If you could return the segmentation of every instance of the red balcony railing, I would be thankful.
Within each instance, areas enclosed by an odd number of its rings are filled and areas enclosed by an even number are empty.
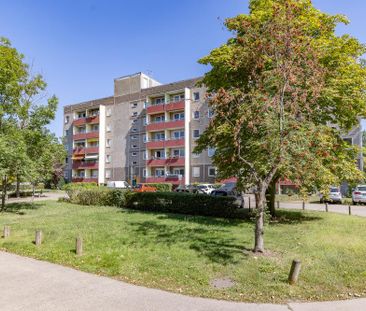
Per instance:
[[[98,165],[99,165],[98,161],[73,161],[72,168],[75,169],[98,169]]]
[[[147,114],[154,114],[161,113],[165,111],[169,111],[184,110],[185,106],[185,101],[184,100],[176,102],[171,102],[166,104],[150,105],[146,108]]]
[[[174,120],[172,121],[168,121],[155,123],[151,123],[146,126],[146,131],[157,131],[167,129],[169,129],[184,128],[184,124],[185,124],[184,120]]]
[[[99,122],[99,115],[97,116],[95,116],[83,118],[77,119],[73,121],[73,125],[77,126],[87,124],[98,124]]]
[[[79,155],[91,153],[98,153],[99,151],[99,147],[90,147],[86,148],[80,147],[76,147],[78,148],[74,148],[73,153],[73,155]]]
[[[77,133],[73,135],[73,140],[80,140],[94,138],[99,138],[99,131],[92,131],[94,132],[82,133]]]
[[[150,141],[146,143],[146,147],[149,149],[155,149],[167,147],[183,147],[184,145],[184,138],[180,138],[182,139],[161,140],[155,141]]]
[[[173,157],[172,158],[156,159],[151,159],[147,160],[147,166],[155,166],[159,167],[164,166],[184,166],[185,162],[185,158],[183,157],[176,157],[178,158]]]
[[[98,178],[91,178],[77,177],[73,177],[72,180],[72,182],[78,183],[79,182],[86,182],[84,183],[89,182],[87,183],[92,182],[98,183]]]
[[[146,183],[162,183],[166,182],[167,183],[171,183],[177,185],[186,183],[185,182],[185,178],[183,177],[180,181],[179,178],[177,175],[173,175],[175,176],[157,177],[147,177],[146,179]]]

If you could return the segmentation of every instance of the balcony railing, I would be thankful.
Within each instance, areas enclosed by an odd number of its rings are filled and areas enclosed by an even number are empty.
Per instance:
[[[157,158],[154,157],[147,160],[147,166],[184,166],[185,162],[185,157],[183,156],[178,156],[176,157],[172,156],[174,157],[169,157],[163,158],[165,157]]]
[[[79,176],[75,176],[72,178],[72,182],[77,182],[75,183],[82,182],[93,182],[98,183],[98,178],[96,177],[87,177],[89,178]]]
[[[185,123],[184,119],[180,119],[176,120],[172,120],[155,122],[149,122],[146,126],[146,131],[157,131],[167,129],[171,129],[184,128]]]
[[[168,111],[183,110],[185,107],[185,100],[179,100],[181,101],[165,103],[155,104],[148,103],[145,105],[146,107],[147,114],[155,114],[161,112]]]
[[[152,176],[146,177],[146,182],[149,183],[165,183],[163,182],[171,183],[176,185],[183,184],[185,183],[185,179],[183,175],[180,179],[179,175],[168,175],[166,176]]]
[[[98,153],[99,151],[99,147],[77,147],[73,149],[73,154],[75,155],[91,153]]]
[[[73,121],[73,125],[77,125],[90,124],[98,124],[99,122],[99,115],[94,115],[96,116],[92,116],[76,119]]]
[[[158,139],[154,140],[154,139],[147,141],[146,146],[149,149],[153,149],[169,147],[180,147],[184,146],[185,142],[184,137],[180,138],[162,139]]]
[[[75,133],[73,136],[73,140],[79,140],[93,138],[99,138],[99,131],[89,131],[91,132],[79,133]]]
[[[75,169],[98,169],[99,163],[98,161],[73,161],[72,168]]]

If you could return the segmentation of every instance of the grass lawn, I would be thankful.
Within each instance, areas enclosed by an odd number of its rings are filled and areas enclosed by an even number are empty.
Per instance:
[[[243,248],[252,248],[253,226],[251,222],[166,214],[136,212],[109,207],[88,207],[56,202],[38,202],[34,206],[26,204],[11,204],[9,212],[0,214],[0,226],[11,225],[11,238],[0,240],[0,248],[19,254],[69,266],[85,271],[112,277],[132,283],[191,295],[252,302],[283,302],[291,300],[323,300],[366,296],[366,218],[304,211],[279,211],[280,219],[266,227],[265,240],[270,256],[254,256]],[[294,286],[287,285],[287,279],[291,261],[296,258],[303,262],[299,285]],[[236,285],[226,289],[217,289],[210,286],[211,280],[229,277]],[[74,253],[75,237],[80,234],[84,237],[84,256],[78,257]],[[33,243],[35,229],[43,229],[44,243],[37,248]]]

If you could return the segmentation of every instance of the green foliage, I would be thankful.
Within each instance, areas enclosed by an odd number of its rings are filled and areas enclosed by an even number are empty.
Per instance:
[[[71,202],[74,202],[75,199],[82,190],[89,190],[91,189],[96,190],[98,189],[98,185],[95,183],[70,183],[64,185],[63,190],[65,191],[69,198]]]
[[[239,218],[238,207],[235,203],[235,199],[230,197],[214,197],[202,194],[177,193],[173,192],[154,192],[156,193],[146,192],[138,193],[134,192],[126,193],[126,200],[125,207],[127,208],[148,211],[174,213],[193,215],[209,216],[229,218]]]
[[[171,192],[172,190],[173,185],[170,183],[146,183],[146,185],[154,187],[158,190],[156,191],[163,192]]]

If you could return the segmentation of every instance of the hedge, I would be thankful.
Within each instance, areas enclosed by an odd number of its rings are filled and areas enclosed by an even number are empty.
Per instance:
[[[235,198],[229,197],[214,197],[203,194],[177,193],[173,192],[143,192],[139,193],[133,192],[128,192],[125,196],[126,198],[125,207],[131,209],[146,211],[162,212],[195,215],[220,217],[229,218],[238,218],[238,207],[235,203]]]
[[[173,187],[174,186],[170,183],[146,183],[144,184],[156,188],[158,192],[171,192]]]

